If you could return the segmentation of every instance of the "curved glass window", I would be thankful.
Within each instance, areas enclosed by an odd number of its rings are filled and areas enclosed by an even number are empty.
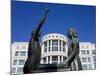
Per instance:
[[[58,47],[57,46],[53,46],[52,49],[52,51],[58,51]]]
[[[58,51],[58,40],[52,40],[52,51]]]
[[[63,42],[63,52],[66,52],[66,44],[67,43]]]
[[[52,43],[52,45],[58,45],[58,40],[53,40]]]
[[[44,63],[46,63],[46,57],[44,57],[43,60]]]
[[[58,62],[58,56],[52,56],[52,64],[57,64]]]
[[[65,62],[67,58],[67,57],[64,56],[63,58],[63,62]]]
[[[44,52],[47,52],[47,42],[48,41],[44,42]]]

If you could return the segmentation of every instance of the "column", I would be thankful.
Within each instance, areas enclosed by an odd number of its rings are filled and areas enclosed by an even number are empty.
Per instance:
[[[60,57],[62,57],[61,62],[63,62],[63,56]]]
[[[48,51],[49,45],[49,41],[47,41],[47,53]]]
[[[46,58],[46,64],[48,64],[48,55]]]
[[[61,52],[63,52],[63,41],[61,41]]]
[[[52,52],[52,41],[51,39],[50,46],[50,52]]]
[[[60,56],[58,56],[58,65],[60,62]]]
[[[58,50],[60,53],[60,44],[58,39]]]
[[[43,55],[44,51],[44,43],[43,42],[42,48],[41,50],[43,51],[41,51]]]
[[[41,63],[43,64],[43,59],[41,59]]]
[[[49,40],[49,44],[48,51],[49,53],[51,49],[50,50],[51,44],[51,40]]]
[[[50,56],[50,64],[52,64],[52,56]]]

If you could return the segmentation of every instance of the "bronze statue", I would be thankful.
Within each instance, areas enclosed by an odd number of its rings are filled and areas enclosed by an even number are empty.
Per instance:
[[[41,56],[41,49],[39,41],[40,34],[40,30],[43,24],[48,13],[49,9],[46,9],[44,16],[43,15],[36,29],[35,28],[31,35],[31,38],[29,42],[28,49],[28,57],[25,63],[23,70],[24,74],[30,73],[34,73],[33,72],[38,70],[40,64]]]
[[[70,42],[68,48],[68,57],[66,61],[67,66],[70,67],[71,70],[82,70],[81,59],[80,61],[79,54],[79,43],[76,31],[74,28],[70,28],[68,31],[68,38],[70,38]]]
[[[79,43],[78,38],[76,32],[77,31],[73,28],[70,28],[68,31],[68,38],[70,38],[70,42],[68,46],[68,57],[65,62],[64,62],[60,64],[59,63],[60,68],[65,68],[66,67],[70,69],[71,70],[82,70],[81,59],[80,61],[79,54]]]

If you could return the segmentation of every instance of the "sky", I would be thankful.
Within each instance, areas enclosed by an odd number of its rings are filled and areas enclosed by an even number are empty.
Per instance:
[[[64,35],[67,36],[67,32],[69,28],[75,28],[77,31],[77,35],[80,42],[90,42],[95,43],[96,41],[96,7],[94,6],[79,5],[65,4],[46,3],[29,2],[17,1],[12,1],[11,6],[11,42],[28,42],[31,37],[31,33],[37,26],[40,19],[44,14],[45,10],[45,8],[48,8],[50,10],[43,25],[41,29],[41,35],[40,40],[45,35],[51,33],[59,33]]]

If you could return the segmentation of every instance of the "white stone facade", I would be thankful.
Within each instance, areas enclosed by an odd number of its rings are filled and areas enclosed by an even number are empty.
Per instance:
[[[27,52],[28,46],[28,42],[13,42],[15,43],[11,44],[11,73],[14,74],[22,74],[23,72],[23,67],[25,62],[27,58]]]

